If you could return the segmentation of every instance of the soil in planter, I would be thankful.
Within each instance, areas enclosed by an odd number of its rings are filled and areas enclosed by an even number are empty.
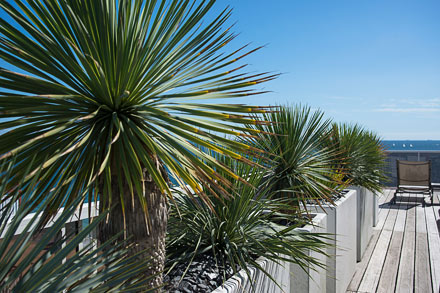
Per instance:
[[[223,282],[233,276],[234,272],[230,265],[223,266],[217,265],[214,256],[207,254],[196,256],[189,267],[187,263],[183,263],[178,265],[168,274],[164,278],[164,285],[165,283],[164,291],[172,293],[192,293],[211,292],[223,284]],[[183,279],[181,280],[183,274],[187,269],[187,271]]]
[[[331,194],[330,196],[333,202],[335,202],[337,201],[346,195],[346,194],[350,191],[345,189],[338,192]],[[319,199],[318,199],[321,203],[322,204],[326,204],[331,205],[331,202],[323,198]],[[316,204],[316,201],[311,200],[307,200],[307,204]]]
[[[302,222],[307,222],[309,219],[306,215],[302,216],[302,220],[301,218],[296,221],[294,221],[283,218],[274,217],[271,221],[276,224],[287,227],[289,227],[293,225],[298,225],[298,221],[300,220],[304,221]],[[308,224],[304,223],[306,224],[304,224],[298,227],[303,227]]]

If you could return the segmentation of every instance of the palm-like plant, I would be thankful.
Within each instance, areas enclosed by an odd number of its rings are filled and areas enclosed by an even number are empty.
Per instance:
[[[334,123],[331,127],[331,134],[328,138],[328,142],[327,146],[335,149],[339,157],[335,162],[335,167],[343,171],[340,173],[345,175],[342,180],[349,184],[364,187],[374,192],[381,192],[384,183],[387,179],[384,169],[386,156],[383,150],[380,138],[374,133],[365,129],[358,124]]]
[[[331,195],[337,187],[334,175],[333,161],[336,157],[335,151],[327,147],[323,147],[329,134],[328,128],[331,122],[323,119],[323,112],[318,110],[312,112],[308,106],[282,106],[275,112],[263,114],[262,119],[271,123],[252,127],[259,132],[256,139],[252,138],[249,144],[266,151],[269,155],[268,169],[262,186],[263,190],[273,192],[275,196],[289,199],[292,207],[297,208],[311,200],[320,204],[321,198],[332,202]]]
[[[247,161],[237,151],[247,152],[250,146],[224,137],[242,135],[245,129],[237,123],[254,123],[248,113],[265,112],[264,108],[240,105],[210,104],[189,101],[196,99],[235,98],[259,93],[251,86],[273,79],[272,75],[243,73],[237,61],[251,52],[240,49],[224,55],[221,51],[235,36],[222,27],[231,14],[228,8],[206,25],[202,22],[216,1],[178,0],[112,0],[102,1],[50,0],[44,1],[13,0],[0,2],[0,6],[12,21],[0,18],[0,57],[16,69],[10,70],[0,69],[0,118],[10,118],[0,123],[0,130],[7,130],[0,138],[0,160],[7,163],[14,154],[17,158],[11,185],[23,176],[25,167],[31,166],[32,170],[43,167],[37,192],[42,193],[62,184],[61,192],[47,203],[46,214],[52,214],[65,203],[69,204],[88,186],[88,201],[100,201],[100,209],[116,206],[108,216],[106,223],[100,226],[98,237],[103,243],[122,230],[133,237],[138,251],[149,247],[155,263],[147,273],[153,275],[162,269],[165,255],[165,235],[167,220],[166,198],[162,194],[170,194],[167,172],[181,185],[187,184],[203,198],[202,185],[208,185],[220,195],[224,194],[217,183],[224,180],[218,170],[229,171],[202,149],[211,149],[238,160]],[[62,196],[67,189],[72,190],[69,197]],[[153,285],[161,283],[158,277]],[[34,176],[32,171],[25,180]],[[40,155],[32,160],[34,154]]]
[[[206,188],[206,193],[211,195],[214,204],[212,209],[197,199],[193,199],[177,192],[174,205],[172,205],[168,233],[169,242],[167,250],[170,255],[169,259],[170,265],[180,262],[190,262],[196,255],[203,254],[213,255],[219,267],[224,268],[230,266],[235,273],[239,269],[243,269],[249,274],[251,267],[256,267],[268,276],[275,282],[276,276],[272,276],[255,260],[260,256],[278,263],[284,261],[295,263],[304,268],[323,265],[307,253],[310,250],[325,254],[326,242],[326,235],[315,233],[303,233],[294,229],[308,223],[309,219],[300,214],[282,213],[290,208],[285,199],[272,199],[267,194],[260,192],[258,188],[263,180],[265,174],[262,169],[253,167],[224,157],[219,159],[248,182],[237,181],[231,186],[224,186],[229,192],[237,195],[229,198],[217,198]]]
[[[74,217],[76,209],[82,198],[78,197],[45,226],[46,221],[41,217],[44,206],[52,194],[59,191],[54,190],[42,200],[42,206],[33,212],[31,206],[24,201],[17,209],[15,200],[20,197],[24,199],[32,197],[32,187],[24,193],[18,189],[8,196],[11,200],[3,203],[0,212],[0,292],[60,292],[67,290],[74,292],[118,292],[122,290],[138,290],[146,287],[149,281],[148,277],[137,279],[138,271],[147,268],[150,260],[139,261],[136,255],[129,256],[128,243],[123,241],[114,247],[111,241],[104,243],[98,248],[94,247],[92,243],[86,245],[80,250],[75,252],[75,248],[105,219],[108,211],[103,212],[98,216],[87,226],[79,231],[77,235],[69,235],[58,237],[67,220]],[[0,184],[0,194],[4,197],[8,189],[5,183],[11,176],[11,169],[2,169],[0,173],[5,180]],[[38,182],[35,177],[29,184],[34,188]]]

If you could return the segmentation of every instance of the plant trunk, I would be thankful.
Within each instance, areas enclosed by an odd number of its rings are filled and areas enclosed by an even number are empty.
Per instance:
[[[140,259],[151,258],[151,265],[143,274],[146,276],[154,276],[149,283],[149,288],[156,288],[162,285],[162,275],[166,255],[165,248],[165,240],[168,216],[168,212],[166,199],[152,178],[151,175],[144,170],[143,174],[144,196],[148,204],[149,226],[146,222],[146,216],[136,193],[132,198],[127,182],[124,182],[124,188],[123,199],[126,211],[125,210],[126,227],[124,227],[124,218],[121,203],[121,199],[116,175],[112,175],[112,205],[115,205],[109,214],[108,221],[101,222],[98,228],[97,236],[100,243],[103,243],[118,233],[125,230],[125,234],[134,245],[130,252],[134,254],[140,251],[146,251],[139,256]],[[103,207],[100,204],[100,211]],[[163,170],[163,175],[167,176]],[[121,239],[125,238],[122,235]]]

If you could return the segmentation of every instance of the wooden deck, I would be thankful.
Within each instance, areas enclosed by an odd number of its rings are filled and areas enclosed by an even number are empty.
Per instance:
[[[396,205],[390,205],[389,202],[393,195],[394,190],[385,190],[379,200],[379,222],[373,231],[373,235],[366,250],[361,262],[357,264],[356,271],[346,292],[440,292],[440,215],[439,192],[435,193],[433,206],[422,207],[422,195],[402,194],[402,201],[398,200]]]

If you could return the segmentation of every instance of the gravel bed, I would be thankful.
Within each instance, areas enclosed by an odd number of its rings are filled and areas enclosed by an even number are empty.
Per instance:
[[[165,283],[164,291],[172,293],[189,293],[210,292],[222,285],[224,281],[231,277],[234,273],[231,267],[227,266],[226,268],[216,264],[215,258],[211,255],[204,254],[196,257],[189,267],[188,264],[178,264],[169,274],[164,277],[164,285]],[[187,268],[188,269],[183,279],[181,281],[181,277]]]

